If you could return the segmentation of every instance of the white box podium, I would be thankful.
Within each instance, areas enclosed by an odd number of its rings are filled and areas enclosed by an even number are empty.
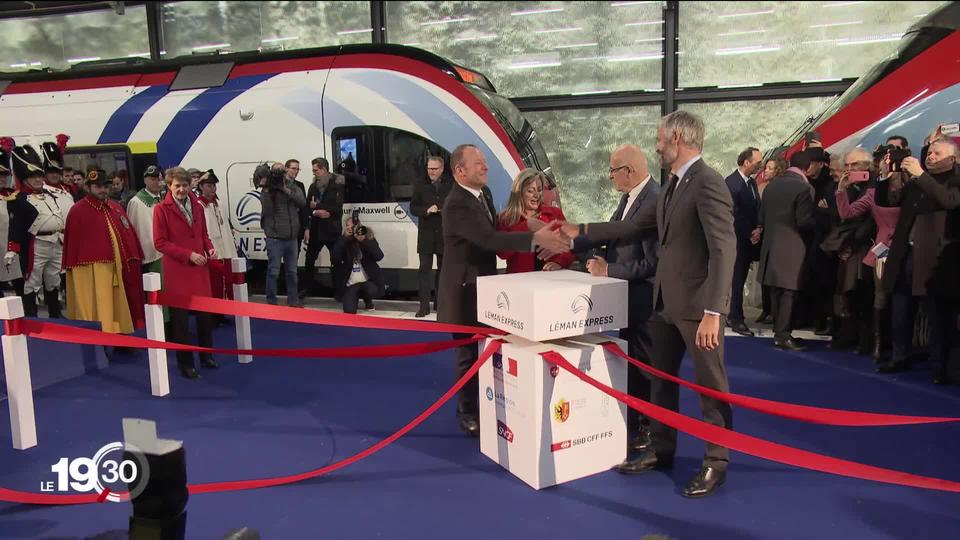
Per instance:
[[[545,272],[534,272],[477,277],[477,314],[479,322],[533,341],[543,341],[596,333],[623,328],[628,325],[627,312],[628,282],[620,279],[595,277],[585,273],[566,270]]]
[[[480,405],[479,410],[481,452],[535,489],[539,489],[605,471],[622,462],[626,456],[626,406],[580,380],[570,373],[543,360],[538,353],[553,350],[590,376],[618,390],[626,391],[627,369],[623,360],[606,352],[599,344],[613,339],[605,336],[591,336],[548,343],[537,343],[515,336],[507,336],[499,354],[483,365],[479,372]],[[615,340],[625,349],[623,341]]]

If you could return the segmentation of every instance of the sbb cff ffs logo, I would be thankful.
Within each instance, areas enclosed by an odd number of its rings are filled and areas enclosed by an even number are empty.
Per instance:
[[[143,453],[131,445],[126,445],[126,455],[124,443],[112,442],[100,448],[92,458],[83,457],[72,459],[63,456],[51,467],[51,471],[57,475],[56,481],[42,481],[40,489],[45,492],[64,492],[71,491],[83,493],[97,492],[99,502],[108,501],[117,502],[129,500],[136,497],[146,486],[149,479],[149,467]],[[133,484],[137,486],[127,494],[127,486]],[[119,457],[115,458],[111,455],[118,453]]]

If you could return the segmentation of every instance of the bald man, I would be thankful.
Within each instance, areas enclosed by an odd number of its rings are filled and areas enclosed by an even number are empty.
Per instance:
[[[586,267],[593,276],[607,276],[628,281],[628,327],[620,330],[620,338],[628,342],[628,355],[649,364],[650,337],[646,330],[646,322],[653,311],[653,282],[657,265],[657,232],[650,228],[642,235],[626,239],[617,239],[607,242],[592,242],[585,237],[578,237],[574,242],[574,251],[582,255],[587,254]],[[619,203],[609,222],[630,221],[641,215],[641,209],[655,206],[660,190],[659,184],[651,178],[644,153],[637,146],[626,144],[616,148],[609,157],[609,178],[613,186],[621,195]],[[633,409],[628,409],[628,451],[642,451],[650,445],[650,435],[647,426],[650,422]],[[646,401],[650,401],[650,382],[639,369],[631,365],[628,372],[628,393]]]

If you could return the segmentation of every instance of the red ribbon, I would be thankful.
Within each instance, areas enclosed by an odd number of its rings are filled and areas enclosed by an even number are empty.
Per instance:
[[[872,466],[815,453],[753,437],[690,418],[639,399],[599,382],[575,368],[561,355],[553,351],[540,353],[544,360],[564,369],[588,384],[649,417],[668,426],[705,441],[763,459],[807,469],[843,476],[918,488],[960,493],[960,482],[921,476],[899,471]]]
[[[239,272],[231,272],[227,274],[231,277],[231,284],[236,285],[240,285],[245,284],[245,273]]]
[[[946,417],[911,416],[851,411],[798,405],[724,392],[698,385],[667,373],[626,355],[616,343],[609,342],[602,345],[606,350],[645,371],[657,377],[691,389],[699,393],[730,404],[739,406],[767,414],[817,424],[843,426],[886,426],[958,422],[960,418]]]
[[[480,341],[486,337],[478,334],[464,339],[424,343],[328,348],[282,349],[228,349],[208,348],[170,342],[153,340],[127,335],[106,333],[94,330],[35,320],[23,320],[21,326],[24,334],[41,340],[87,345],[140,348],[148,348],[230,355],[272,356],[298,358],[381,358],[397,356],[411,356],[442,351]]]
[[[381,450],[409,432],[433,414],[451,398],[474,376],[488,359],[500,349],[502,342],[498,340],[492,340],[469,370],[449,389],[429,407],[393,434],[362,451],[324,467],[292,475],[279,477],[200,484],[193,484],[188,486],[190,494],[209,493],[246,490],[291,484],[330,473],[359,461]],[[33,493],[0,488],[0,501],[26,504],[59,505],[97,503],[97,494],[71,495],[58,495]]]
[[[24,323],[25,319],[21,318],[16,319],[6,320],[4,322],[4,329],[5,335],[11,336],[23,334],[24,332]]]
[[[498,329],[486,327],[460,325],[427,321],[416,321],[321,311],[236,301],[206,297],[195,297],[161,291],[152,296],[155,293],[148,293],[148,302],[174,308],[236,316],[243,316],[284,322],[386,330],[457,333],[492,335],[503,335],[507,333]]]

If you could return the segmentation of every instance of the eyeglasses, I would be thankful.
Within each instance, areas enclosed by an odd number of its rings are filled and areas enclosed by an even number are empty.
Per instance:
[[[439,171],[443,169],[439,167],[438,167],[428,167],[427,170],[430,171]]]
[[[624,169],[628,169],[630,165],[625,165],[619,167],[613,168],[609,168],[609,174],[612,175],[618,171]]]

